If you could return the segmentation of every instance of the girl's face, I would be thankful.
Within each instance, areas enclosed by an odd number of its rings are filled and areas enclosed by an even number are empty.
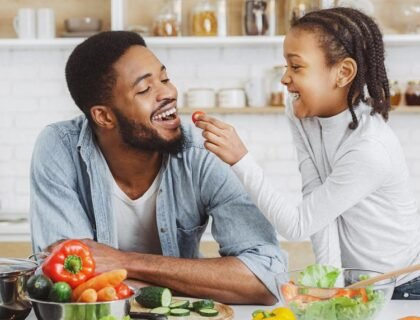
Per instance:
[[[287,70],[282,79],[282,83],[287,86],[289,92],[292,98],[294,112],[297,118],[303,118],[316,116],[323,117],[329,117],[339,113],[347,108],[346,95],[346,91],[342,88],[337,86],[338,66],[327,66],[324,53],[319,43],[318,35],[314,32],[296,29],[291,29],[285,38],[284,47],[284,56],[287,62]]]

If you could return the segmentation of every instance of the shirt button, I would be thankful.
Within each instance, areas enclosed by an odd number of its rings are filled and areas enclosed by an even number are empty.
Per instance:
[[[167,229],[162,227],[160,230],[163,234],[164,233],[168,230]]]
[[[163,193],[162,192],[162,189],[159,189],[159,194]]]
[[[407,293],[405,293],[403,294],[404,298],[408,298],[409,296],[409,294]]]

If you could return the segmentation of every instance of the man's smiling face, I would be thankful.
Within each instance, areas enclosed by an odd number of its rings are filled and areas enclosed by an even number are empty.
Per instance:
[[[118,121],[118,126],[122,139],[128,146],[141,151],[157,151],[175,153],[181,150],[183,143],[183,135],[180,120],[177,114],[177,90],[168,78],[165,68],[148,48],[136,45],[129,48],[113,66],[116,76],[116,81],[113,91],[113,105],[112,109]]]

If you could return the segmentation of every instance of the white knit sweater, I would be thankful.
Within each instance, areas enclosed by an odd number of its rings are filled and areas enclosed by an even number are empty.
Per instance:
[[[329,118],[312,117],[301,120],[297,119],[289,107],[287,112],[298,154],[299,168],[302,176],[303,190],[303,200],[297,207],[291,204],[267,182],[261,168],[249,153],[232,167],[259,208],[282,236],[290,240],[300,240],[311,237],[317,262],[346,267],[354,267],[382,271],[388,271],[420,262],[420,215],[410,187],[408,170],[400,143],[391,129],[380,115],[370,115],[370,107],[362,104],[355,110],[360,123],[356,130],[349,130],[348,125],[351,121],[351,115],[348,110]],[[400,284],[413,278],[419,274],[412,274],[398,280]]]

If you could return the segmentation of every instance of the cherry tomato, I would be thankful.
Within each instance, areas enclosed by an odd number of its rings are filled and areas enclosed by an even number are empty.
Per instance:
[[[198,119],[197,120],[198,116],[206,114],[202,111],[197,111],[192,114],[192,119],[193,123],[195,123],[199,120]]]
[[[124,299],[129,297],[132,296],[133,292],[126,284],[122,283],[121,283],[115,287],[116,292],[119,299]]]

